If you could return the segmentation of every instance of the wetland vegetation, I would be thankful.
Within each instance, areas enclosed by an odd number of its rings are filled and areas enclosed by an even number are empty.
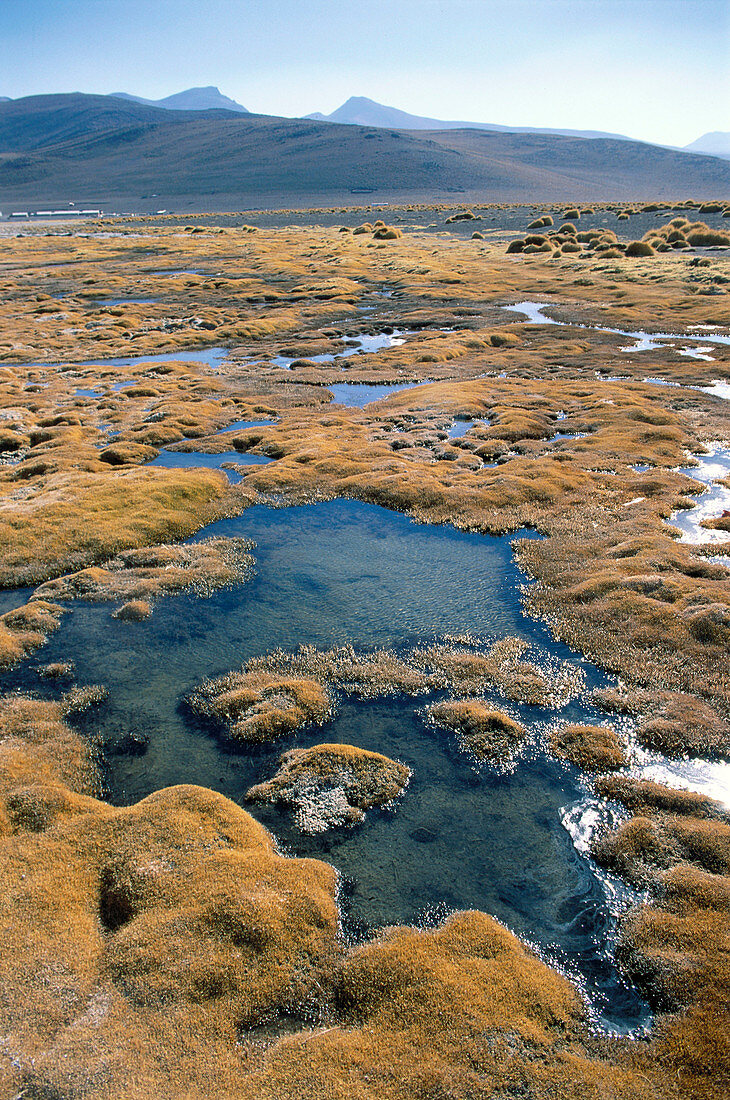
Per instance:
[[[370,208],[109,220],[0,238],[0,857],[3,872],[0,1086],[8,1096],[47,1097],[402,1097],[722,1098],[728,1091],[728,911],[730,907],[730,575],[728,568],[730,265],[724,203],[667,203],[390,208],[386,225]]]

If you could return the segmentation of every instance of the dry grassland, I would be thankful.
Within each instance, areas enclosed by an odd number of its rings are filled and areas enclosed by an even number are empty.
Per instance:
[[[626,687],[604,701],[607,711],[637,715],[639,740],[664,752],[730,753],[730,588],[727,571],[665,522],[677,507],[689,507],[700,486],[675,470],[710,440],[730,441],[726,403],[693,387],[730,379],[730,348],[715,345],[712,362],[682,358],[672,348],[627,355],[625,338],[574,324],[671,331],[730,324],[726,253],[697,254],[696,203],[682,225],[657,225],[645,255],[629,256],[612,245],[612,228],[631,211],[605,206],[605,230],[584,250],[577,219],[558,250],[506,253],[504,235],[396,234],[291,227],[265,230],[102,225],[85,234],[26,235],[0,240],[0,585],[40,585],[56,599],[91,577],[93,594],[143,605],[159,591],[141,574],[121,592],[130,551],[178,542],[217,518],[263,501],[281,504],[347,496],[405,512],[419,520],[493,534],[533,526],[544,537],[516,542],[517,559],[533,579],[525,605],[571,645],[620,675]],[[93,755],[71,724],[74,710],[99,696],[82,690],[55,703],[11,695],[0,706],[1,1013],[0,1086],[5,1095],[68,1100],[84,1097],[418,1098],[547,1097],[718,1100],[728,1093],[730,825],[713,803],[618,774],[595,779],[597,792],[623,803],[633,818],[595,844],[595,859],[650,891],[651,900],[623,922],[619,957],[660,1013],[646,1041],[595,1037],[574,987],[483,913],[457,914],[437,930],[392,929],[358,948],[345,948],[338,933],[335,871],[325,863],[284,858],[254,819],[218,794],[191,786],[166,789],[125,810],[99,801]],[[435,647],[411,659],[340,651],[266,657],[199,693],[200,709],[246,739],[271,737],[329,716],[336,690],[424,692],[438,682],[455,697],[443,719],[461,736],[493,734],[499,722],[479,709],[484,684],[527,702],[569,697],[577,684],[549,679],[508,640],[495,652],[475,654],[468,646]],[[35,650],[58,624],[61,611],[40,597],[0,620],[0,661],[9,666]],[[246,471],[235,488],[219,470],[143,468],[168,444],[181,449],[265,454],[275,461]],[[591,771],[622,763],[605,726],[590,734],[562,729],[556,750]],[[326,386],[336,381],[421,383],[362,410],[334,405]],[[321,364],[311,357],[346,350],[348,338],[405,329],[403,345]],[[528,299],[545,302],[570,326],[533,325],[499,307]],[[217,370],[182,353],[215,345],[232,349]],[[456,417],[479,421],[463,437],[448,438]],[[238,421],[262,419],[274,425],[214,434]],[[138,360],[94,366],[85,361],[125,356]],[[103,305],[116,298],[154,299],[146,304]],[[649,385],[654,375],[682,386]],[[518,737],[502,720],[500,737]]]

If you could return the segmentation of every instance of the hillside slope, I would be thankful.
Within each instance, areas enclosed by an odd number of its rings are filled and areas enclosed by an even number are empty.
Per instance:
[[[470,130],[404,131],[216,111],[169,111],[111,97],[75,95],[40,97],[0,104],[0,201],[4,211],[80,197],[111,207],[142,211],[158,207],[185,209],[237,209],[260,206],[302,206],[361,201],[456,201],[454,196],[485,201],[548,201],[658,197],[730,197],[730,163],[721,159],[677,152],[635,142]]]

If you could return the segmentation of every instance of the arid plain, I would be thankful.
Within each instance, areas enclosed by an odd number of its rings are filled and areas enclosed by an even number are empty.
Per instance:
[[[686,201],[571,206],[402,207],[119,220],[19,230],[0,238],[0,665],[0,858],[3,872],[0,1087],[8,1097],[465,1098],[721,1098],[728,1090],[730,835],[729,807],[707,793],[730,756],[730,587],[726,539],[730,539],[730,207]],[[130,805],[111,781],[104,721],[115,689],[75,675],[84,651],[64,642],[86,603],[104,608],[109,631],[142,632],[179,599],[210,607],[217,593],[245,593],[260,567],[255,539],[219,527],[265,505],[278,513],[344,498],[491,540],[512,535],[525,621],[543,623],[560,659],[541,661],[520,636],[476,637],[470,627],[392,647],[362,645],[362,637],[286,650],[265,646],[180,694],[179,705],[222,742],[262,763],[243,808],[195,772]],[[537,754],[566,770],[599,817],[577,859],[629,901],[614,912],[604,958],[648,1007],[645,1027],[620,1032],[603,1026],[588,993],[522,935],[475,908],[356,935],[348,926],[337,858],[292,855],[256,818],[267,801],[288,805],[302,835],[386,827],[414,795],[419,769],[404,750],[393,760],[372,743],[343,744],[327,730],[349,699],[412,702],[424,730],[481,777],[506,775]],[[126,751],[144,762],[144,731],[130,731]],[[583,666],[602,678],[589,692]]]

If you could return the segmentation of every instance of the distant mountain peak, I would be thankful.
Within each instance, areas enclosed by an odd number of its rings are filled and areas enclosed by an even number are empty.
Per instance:
[[[706,133],[685,147],[685,151],[719,156],[724,157],[730,157],[730,132],[724,132],[717,131]]]
[[[394,129],[431,130],[473,129],[497,132],[534,133],[585,138],[608,138],[625,141],[632,140],[622,135],[604,132],[522,126],[512,126],[490,123],[445,120],[413,115],[399,109],[381,104],[365,96],[352,96],[328,116],[317,112],[306,116],[307,119],[334,123]]]
[[[113,97],[125,99],[148,106],[171,110],[200,110],[223,109],[239,113],[249,114],[248,109],[236,101],[222,94],[216,86],[204,86],[191,88],[171,95],[159,100],[148,99],[124,92],[112,93]]]

